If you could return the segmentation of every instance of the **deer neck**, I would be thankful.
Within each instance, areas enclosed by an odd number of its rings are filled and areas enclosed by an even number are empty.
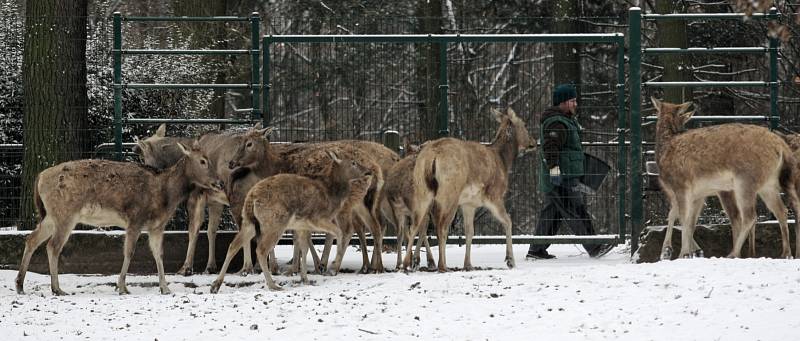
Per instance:
[[[169,205],[168,210],[170,213],[174,212],[178,205],[185,200],[186,200],[193,187],[193,185],[186,174],[187,165],[189,161],[187,157],[180,159],[177,163],[157,175],[156,181],[160,186],[160,191],[165,197],[167,205]]]
[[[515,140],[514,133],[508,134],[504,133],[504,130],[509,128],[501,128],[496,135],[495,140],[491,143],[490,147],[498,156],[506,170],[510,171],[519,149]]]
[[[261,178],[265,178],[279,173],[284,173],[286,161],[281,159],[271,148],[267,148],[267,149],[261,162],[253,170],[256,175]]]
[[[348,196],[350,189],[350,182],[347,180],[340,177],[329,177],[324,181],[330,198],[332,201],[337,203],[341,202]]]
[[[668,124],[659,121],[656,127],[656,156],[659,157],[661,153],[674,139],[674,138],[682,133],[682,131],[677,131],[674,129],[670,128]]]

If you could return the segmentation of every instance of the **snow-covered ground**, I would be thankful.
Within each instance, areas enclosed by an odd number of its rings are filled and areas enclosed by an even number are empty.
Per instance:
[[[108,339],[131,340],[216,340],[231,336],[235,339],[318,340],[359,339],[528,340],[797,340],[800,323],[800,260],[742,259],[695,259],[647,264],[632,264],[622,246],[600,260],[589,258],[578,246],[556,245],[550,248],[558,260],[525,261],[525,245],[515,245],[517,268],[510,270],[504,266],[504,245],[473,246],[473,266],[492,269],[442,274],[427,272],[363,275],[345,272],[335,277],[311,276],[314,285],[306,286],[295,283],[296,277],[275,276],[287,290],[277,293],[265,290],[263,276],[228,275],[219,295],[208,294],[213,275],[168,276],[173,295],[158,295],[157,276],[128,276],[131,295],[119,296],[114,291],[115,276],[60,275],[62,289],[74,295],[55,297],[50,293],[49,276],[30,273],[25,284],[27,294],[18,296],[14,291],[15,271],[0,270],[0,340]],[[448,264],[460,267],[465,248],[452,245],[448,250]],[[345,268],[358,269],[361,256],[352,248],[346,257]],[[394,254],[384,254],[386,267],[394,266]],[[281,247],[277,255],[287,260],[289,250]]]

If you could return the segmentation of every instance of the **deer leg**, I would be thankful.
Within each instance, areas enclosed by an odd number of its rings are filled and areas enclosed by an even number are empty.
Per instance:
[[[51,278],[51,289],[54,295],[61,296],[66,294],[60,287],[58,279],[58,265],[59,257],[63,248],[69,237],[71,232],[75,225],[75,223],[68,223],[70,224],[60,225],[56,227],[56,231],[51,238],[47,246],[48,261]]]
[[[436,220],[436,228],[438,243],[439,253],[438,272],[447,272],[446,255],[446,251],[447,239],[450,225],[451,225],[456,213],[457,204],[451,204],[447,206],[441,205],[441,202],[436,205],[442,209],[437,211]]]
[[[300,231],[293,231],[292,238],[293,243],[292,248],[292,258],[289,263],[290,265],[287,269],[283,274],[285,276],[291,276],[299,272],[299,260],[301,255],[300,240]]]
[[[286,228],[285,221],[270,227],[266,230],[262,230],[262,236],[256,248],[256,253],[259,263],[263,264],[267,263],[267,253],[274,248]],[[265,278],[267,287],[271,290],[278,291],[283,290],[283,288],[275,283],[270,272],[271,271],[263,271]],[[285,227],[277,227],[274,226],[283,226]]]
[[[38,225],[36,229],[26,238],[25,246],[17,277],[16,278],[16,290],[18,294],[24,294],[23,286],[27,270],[32,256],[35,251],[40,245],[54,234],[56,230],[56,225],[51,216],[46,216]]]
[[[332,265],[330,270],[328,271],[329,275],[337,275],[341,264],[341,262],[350,239],[352,237],[352,233],[347,233],[343,232],[339,225],[335,224],[331,221],[324,220],[317,222],[317,226],[333,236],[337,239],[337,253],[333,264]]]
[[[662,246],[661,256],[660,260],[668,260],[672,259],[673,252],[672,243],[672,234],[675,221],[679,218],[679,207],[677,201],[672,200],[670,209],[668,215],[668,223],[667,228]]]
[[[427,225],[428,221],[427,219],[428,211],[430,206],[430,202],[428,202],[423,205],[421,205],[420,209],[413,211],[413,215],[412,224],[411,228],[407,236],[407,241],[408,245],[412,245],[414,236],[420,233],[422,227],[423,228],[427,229]],[[403,262],[403,268],[406,272],[412,264],[412,253],[408,252],[404,257]],[[412,270],[416,270],[416,266],[414,266]]]
[[[695,250],[693,249],[696,244],[694,241],[693,236],[697,219],[704,203],[704,198],[692,200],[688,198],[686,199],[687,205],[686,209],[683,213],[682,221],[683,229],[681,236],[681,251],[678,257],[685,258],[689,258],[693,256]]]
[[[321,274],[321,260],[315,249],[312,238],[311,233],[307,233],[306,243],[307,243],[308,248],[313,260],[314,266],[314,273],[317,274]]]
[[[327,271],[330,257],[330,254],[333,244],[334,237],[330,234],[326,234],[326,238],[324,247],[322,252],[321,259],[321,270],[323,273]]]
[[[308,248],[309,248],[308,241],[310,238],[310,233],[307,231],[296,231],[296,233],[299,232],[298,237],[298,244],[299,254],[298,261],[300,277],[303,284],[308,284],[309,282],[307,274],[307,255],[309,251]]]
[[[340,270],[341,265],[343,257],[352,237],[352,231],[347,232],[347,228],[343,233],[341,229],[337,228],[337,230],[341,232],[341,236],[333,235],[336,240],[337,246],[337,250],[336,255],[333,262],[327,272],[327,275],[333,276],[337,275]],[[368,259],[366,264],[369,264]],[[338,225],[342,225],[341,223]],[[363,250],[362,253],[363,256]],[[363,270],[363,264],[362,267]]]
[[[363,223],[360,227],[354,228],[355,232],[359,239],[359,243],[362,255],[362,266],[359,272],[363,274],[370,273],[372,269],[369,257],[369,252],[367,243],[366,236]],[[349,238],[348,240],[348,244],[345,244],[344,247],[349,246]],[[352,224],[351,227],[355,227]],[[350,234],[352,237],[352,232]],[[372,246],[375,247],[375,245]]]
[[[208,225],[207,229],[208,249],[208,257],[204,273],[208,274],[217,273],[216,252],[216,236],[221,221],[221,217],[224,209],[224,205],[210,201],[208,203]],[[244,247],[244,263],[243,268],[250,264],[252,272],[252,263],[250,255],[250,247],[248,242]]]
[[[782,249],[781,258],[790,259],[792,255],[789,241],[788,220],[788,214],[787,209],[780,197],[780,189],[776,186],[771,188],[763,190],[758,194],[767,207],[775,216],[779,222],[782,242]],[[751,230],[750,236],[754,236],[753,232],[756,228],[752,227]],[[755,256],[753,252],[750,256]]]
[[[168,287],[165,277],[163,262],[163,226],[159,227],[160,228],[151,229],[148,234],[148,240],[151,252],[154,258],[157,267],[159,279],[159,286],[161,294],[170,294],[171,292]]]
[[[729,218],[731,226],[732,239],[733,241],[737,240],[739,234],[742,229],[741,214],[738,206],[737,206],[735,197],[733,191],[724,191],[717,194],[723,208]],[[754,253],[750,254],[754,256]]]
[[[476,208],[472,206],[466,205],[462,205],[461,208],[464,224],[464,228],[466,239],[466,245],[464,263],[463,267],[464,271],[472,271],[471,256],[471,249],[472,239],[474,235],[474,220],[475,212]]]
[[[372,269],[375,273],[383,273],[385,270],[382,262],[383,240],[383,228],[377,218],[373,215],[371,211],[363,205],[356,205],[356,210],[363,223],[368,226],[373,238],[373,246]]]
[[[728,256],[728,258],[738,258],[741,254],[741,249],[745,240],[749,234],[749,232],[754,226],[756,219],[756,199],[754,191],[750,191],[740,190],[735,193],[736,201],[736,205],[740,208],[741,220],[742,225],[735,241],[731,252]]]
[[[420,254],[420,249],[423,243],[426,248],[426,255],[427,267],[432,270],[435,266],[435,260],[430,246],[429,239],[427,233],[427,228],[429,221],[429,215],[425,214],[424,219],[423,228],[419,232],[417,243],[415,250],[414,259],[415,265],[417,266],[421,263]],[[410,238],[413,240],[414,235]]]
[[[513,244],[512,237],[512,221],[510,216],[507,212],[501,198],[497,201],[487,204],[486,207],[505,228],[506,236],[506,257],[505,259],[508,267],[512,269],[515,265],[512,244]]]
[[[130,262],[135,250],[137,241],[140,235],[141,226],[127,226],[124,244],[124,257],[123,264],[117,284],[117,289],[120,294],[129,294],[126,284],[126,276]]]
[[[200,228],[204,221],[206,201],[206,196],[202,193],[198,191],[193,191],[187,200],[186,206],[187,208],[189,221],[188,244],[185,260],[183,265],[177,272],[178,275],[188,276],[193,274],[193,261]],[[209,248],[209,254],[213,251]]]
[[[394,215],[394,222],[396,230],[396,249],[397,253],[395,270],[401,269],[402,256],[403,252],[402,248],[405,240],[409,240],[409,229],[405,227],[406,221],[406,215],[402,214],[398,215],[396,210],[392,207],[392,211]],[[412,252],[412,244],[406,244],[406,252]]]
[[[255,235],[255,227],[254,222],[247,218],[243,219],[243,221],[239,231],[234,238],[228,248],[225,259],[218,275],[214,282],[212,283],[210,291],[212,293],[217,293],[223,281],[231,261],[236,254],[243,246],[243,244],[249,244],[252,239]]]

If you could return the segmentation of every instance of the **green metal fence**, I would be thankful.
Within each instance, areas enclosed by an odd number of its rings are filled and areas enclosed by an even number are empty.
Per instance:
[[[373,138],[386,129],[396,130],[412,141],[420,136],[451,136],[481,141],[489,141],[494,133],[494,124],[488,113],[488,107],[511,105],[514,109],[525,108],[532,111],[524,113],[532,133],[538,131],[537,112],[543,110],[546,104],[531,105],[534,99],[551,93],[551,84],[531,84],[526,80],[515,80],[515,86],[530,90],[512,101],[498,100],[504,96],[477,99],[477,105],[469,107],[483,112],[462,112],[458,104],[471,99],[463,82],[456,82],[452,79],[462,66],[457,54],[462,44],[479,44],[503,51],[512,51],[518,46],[549,46],[553,44],[574,43],[603,45],[613,50],[616,56],[606,67],[611,71],[605,84],[579,83],[588,98],[597,96],[597,109],[606,110],[616,118],[617,130],[596,133],[599,137],[586,142],[587,149],[608,156],[616,166],[605,188],[590,197],[590,209],[598,218],[596,222],[602,232],[600,236],[531,236],[542,196],[536,191],[537,155],[530,155],[517,161],[512,172],[507,202],[515,227],[514,243],[623,243],[627,231],[625,227],[627,130],[625,100],[624,35],[617,34],[518,34],[496,35],[269,35],[264,37],[264,121],[278,128],[274,136],[279,141],[309,140],[314,141],[335,138]],[[441,99],[436,104],[435,126],[423,126],[419,117],[426,114],[418,106],[427,99],[412,96],[411,105],[390,100],[415,91],[413,81],[403,79],[407,69],[414,67],[414,54],[409,52],[411,44],[430,44],[438,48],[438,74],[433,85]],[[382,68],[380,75],[337,73],[337,63],[368,63],[372,60],[352,60],[353,56],[373,55],[392,67]],[[495,235],[499,231],[488,216],[478,220],[478,234]],[[321,99],[312,103],[291,103],[292,97],[306,91],[328,92],[315,94]],[[520,61],[513,72],[536,76]],[[355,127],[350,131],[335,128],[336,135],[329,135],[333,124]],[[473,72],[472,82],[489,84],[493,80],[481,78]],[[481,238],[478,243],[496,243],[505,241],[500,238]],[[387,103],[364,103],[365,98],[387,99]],[[363,117],[385,116],[376,122]],[[310,75],[313,81],[297,75]],[[381,83],[378,76],[389,80]],[[346,111],[357,111],[347,116]]]
[[[777,128],[780,122],[778,107],[779,94],[778,65],[779,41],[775,36],[768,39],[768,47],[694,47],[684,48],[654,47],[642,48],[642,21],[673,21],[744,20],[748,15],[741,13],[642,14],[640,7],[634,7],[629,10],[631,129],[631,174],[643,174],[642,167],[644,154],[641,127],[647,122],[654,122],[657,118],[653,116],[642,117],[641,112],[642,103],[641,90],[648,88],[718,88],[722,87],[733,88],[769,88],[769,115],[755,116],[751,115],[737,116],[694,116],[691,121],[724,122],[744,121],[751,122],[765,121],[773,129]],[[769,59],[769,81],[675,81],[671,82],[659,81],[650,81],[642,82],[641,69],[643,56],[662,54],[766,54]],[[643,177],[633,175],[631,185],[631,230],[633,236],[638,236],[644,227]],[[775,7],[768,13],[754,13],[751,18],[765,20],[779,19],[780,15]],[[634,237],[632,241],[632,252],[638,248],[638,238]]]
[[[114,110],[114,120],[115,154],[117,160],[121,160],[123,156],[123,125],[128,124],[180,123],[185,124],[250,124],[261,117],[260,102],[260,96],[262,85],[260,78],[260,30],[261,20],[258,13],[253,13],[248,17],[230,17],[226,16],[208,17],[149,17],[123,16],[116,11],[113,15],[113,36]],[[199,119],[195,118],[183,119],[133,118],[123,118],[122,111],[122,93],[123,89],[247,89],[251,89],[252,105],[250,112],[250,119]],[[123,82],[122,59],[124,55],[251,55],[251,79],[249,83],[228,84],[200,83],[165,84],[161,83],[137,83]],[[251,49],[122,49],[122,22],[250,22],[251,44]]]

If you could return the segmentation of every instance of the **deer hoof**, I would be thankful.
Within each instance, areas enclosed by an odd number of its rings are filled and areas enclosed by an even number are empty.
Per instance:
[[[704,253],[702,249],[698,249],[693,253],[693,257],[700,258],[704,258]]]
[[[204,274],[214,274],[218,273],[218,269],[217,269],[216,265],[212,265],[214,266],[207,266],[204,271]]]
[[[662,251],[660,259],[661,260],[671,260],[672,258],[673,251],[671,247],[668,247],[663,249]]]
[[[171,294],[171,292],[169,288],[165,286],[163,287],[161,287],[160,290],[162,295],[166,295]]]
[[[268,286],[270,290],[275,291],[283,291],[284,289],[284,288],[276,284],[269,284]]]
[[[219,289],[221,285],[221,281],[215,280],[212,284],[210,289],[210,293],[214,294],[218,293]]]
[[[176,272],[176,274],[184,276],[189,276],[193,275],[193,271],[191,268],[184,266]]]
[[[506,260],[507,265],[509,269],[511,269],[515,267],[515,262],[513,258],[514,257],[507,257]]]
[[[57,296],[63,296],[67,295],[64,291],[59,288],[57,288],[52,290],[53,294]]]
[[[127,288],[128,287],[119,287],[117,290],[120,296],[121,295],[126,295],[130,294],[130,293]]]
[[[469,264],[465,264],[463,268],[464,271],[472,271],[473,269],[473,267]]]

